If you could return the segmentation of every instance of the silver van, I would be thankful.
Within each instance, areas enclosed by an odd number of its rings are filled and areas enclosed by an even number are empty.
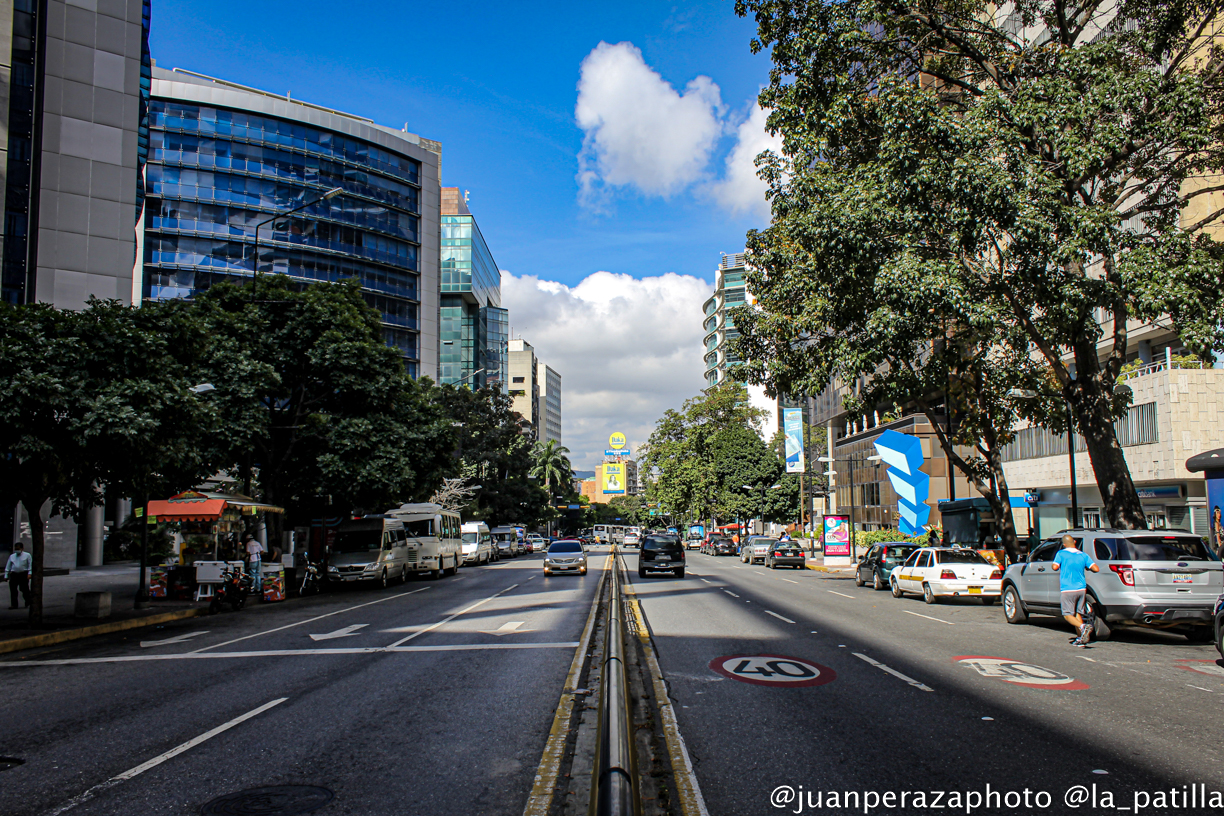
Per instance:
[[[522,550],[519,532],[514,526],[502,526],[491,529],[491,535],[500,557],[517,557]]]
[[[327,580],[338,582],[374,581],[384,587],[392,580],[405,581],[410,573],[408,562],[408,542],[403,523],[397,519],[382,515],[369,515],[362,518],[342,522],[327,553]]]
[[[1095,638],[1106,639],[1114,626],[1135,626],[1176,631],[1196,643],[1210,643],[1213,638],[1213,609],[1224,588],[1224,565],[1208,550],[1200,536],[1177,530],[1151,530],[1076,529],[1065,532],[1077,539],[1078,547],[1095,561],[1101,572],[1087,574],[1088,599],[1095,617]],[[1030,614],[1060,615],[1060,581],[1051,564],[1061,547],[1062,532],[1033,549],[1025,562],[1010,565],[1004,574],[1002,585],[1004,614],[1009,623],[1023,623]]]

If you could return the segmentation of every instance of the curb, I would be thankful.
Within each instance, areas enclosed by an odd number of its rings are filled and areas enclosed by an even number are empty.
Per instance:
[[[806,568],[820,572],[835,574],[845,570],[853,569],[853,566],[849,566],[842,568],[832,568],[821,565],[808,564]]]
[[[173,611],[108,623],[29,636],[0,641],[0,654],[62,643],[79,639],[200,616],[208,613],[206,608]]]

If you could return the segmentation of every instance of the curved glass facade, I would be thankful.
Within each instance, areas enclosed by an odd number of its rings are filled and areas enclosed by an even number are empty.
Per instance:
[[[421,285],[421,169],[419,161],[352,136],[265,114],[154,97],[149,104],[149,153],[146,184],[148,201],[144,250],[144,298],[156,300],[189,296],[221,281],[241,282],[250,279],[257,264],[260,274],[284,274],[302,284],[358,277],[368,302],[381,312],[386,340],[404,354],[411,375],[418,376]],[[339,187],[344,193],[259,229],[259,258],[254,258],[255,225]]]
[[[745,259],[742,253],[723,256],[716,277],[715,293],[703,306],[704,319],[703,326],[706,331],[717,330],[706,336],[704,344],[706,353],[704,359],[706,370],[704,376],[708,385],[715,385],[725,379],[727,368],[743,361],[728,350],[728,343],[740,335],[727,311],[748,302]]]

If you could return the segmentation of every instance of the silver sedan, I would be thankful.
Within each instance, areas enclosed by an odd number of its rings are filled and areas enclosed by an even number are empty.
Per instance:
[[[543,564],[543,568],[545,576],[563,572],[574,572],[581,575],[585,575],[587,571],[587,557],[581,542],[573,539],[564,539],[553,542],[546,553]]]

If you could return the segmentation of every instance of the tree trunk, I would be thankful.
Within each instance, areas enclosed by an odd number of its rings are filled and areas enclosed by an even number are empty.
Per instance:
[[[1147,524],[1141,501],[1135,488],[1123,450],[1118,441],[1112,418],[1112,395],[1104,384],[1098,363],[1090,373],[1081,368],[1068,396],[1077,426],[1076,430],[1084,439],[1095,477],[1111,527],[1119,529],[1147,529]],[[1087,365],[1091,365],[1096,361],[1094,347]]]
[[[21,499],[30,519],[32,568],[29,580],[30,588],[29,621],[32,626],[40,626],[43,621],[43,582],[45,551],[45,525],[41,515],[41,509],[48,499],[44,496],[34,499]]]

